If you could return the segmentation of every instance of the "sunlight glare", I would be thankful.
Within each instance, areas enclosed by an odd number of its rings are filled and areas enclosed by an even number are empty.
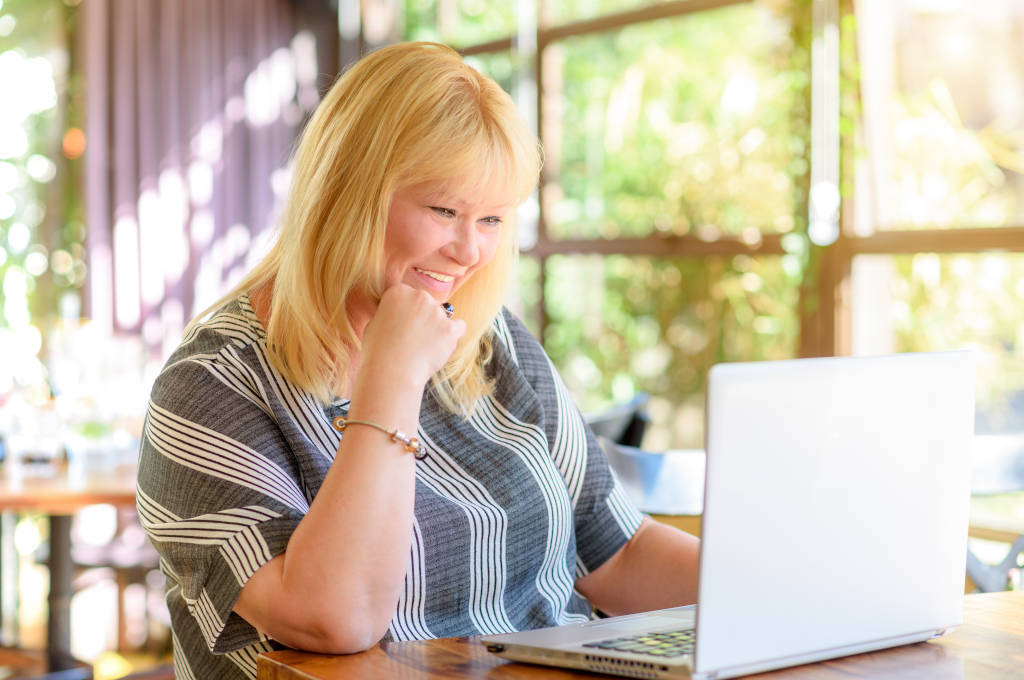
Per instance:
[[[295,61],[295,74],[296,80],[300,86],[311,86],[315,88],[318,74],[316,54],[316,39],[312,31],[304,30],[299,32],[292,38],[291,48]]]
[[[17,209],[17,204],[14,198],[10,194],[4,193],[0,193],[0,220],[6,220],[12,218]]]
[[[43,540],[36,523],[29,518],[25,518],[17,523],[14,535],[14,543],[16,551],[20,555],[30,555],[36,551],[42,543]]]
[[[744,69],[737,69],[732,74],[727,82],[720,100],[720,109],[726,116],[739,117],[746,116],[752,113],[756,107],[759,90],[759,85],[756,79]]]
[[[7,92],[17,92],[19,96],[6,98],[4,106],[0,108],[0,130],[4,131],[0,138],[0,146],[4,146],[1,138],[14,129],[19,129],[28,116],[52,109],[57,103],[57,96],[52,67],[49,61],[43,57],[26,58],[19,50],[8,50],[0,54],[0,90]]]
[[[296,90],[296,69],[294,57],[289,49],[279,48],[268,57],[260,62],[257,66],[246,78],[244,88],[245,93],[246,119],[251,127],[260,127],[268,125],[280,119],[283,107],[294,98]]]
[[[11,328],[23,328],[28,326],[30,319],[28,305],[29,278],[21,268],[16,266],[9,266],[5,273],[3,281],[4,303],[3,314]]]
[[[19,253],[25,250],[29,245],[31,238],[31,234],[28,226],[18,221],[10,226],[8,232],[8,245],[12,253]]]
[[[41,246],[34,246],[32,250],[26,255],[24,263],[25,270],[33,277],[38,277],[45,273],[49,265],[46,249]]]
[[[22,176],[17,166],[11,163],[4,161],[0,161],[0,193],[6,193],[11,192],[23,185]]]
[[[211,166],[208,162],[197,160],[188,167],[188,185],[193,207],[207,206],[212,200],[214,188],[214,174]]]
[[[162,234],[170,229],[165,211],[159,196],[155,190],[147,189],[140,194],[138,201],[139,245],[139,271],[141,278],[141,300],[147,307],[158,303],[164,294],[162,263],[165,255],[161,250]]]
[[[160,174],[159,185],[161,208],[164,223],[159,233],[159,247],[163,264],[162,268],[166,284],[173,285],[179,281],[187,266],[189,255],[185,233],[187,220],[188,202],[185,181],[179,169],[169,169]]]
[[[117,324],[123,328],[131,328],[136,326],[140,320],[139,269],[139,245],[138,224],[133,216],[127,215],[116,219],[113,238],[115,270],[114,275],[116,314]]]
[[[28,149],[28,137],[24,129],[20,127],[13,127],[0,120],[0,158],[18,158],[24,155]]]
[[[26,168],[27,173],[36,181],[42,183],[48,183],[55,178],[57,169],[55,164],[48,158],[40,154],[33,154],[27,159]]]
[[[193,155],[197,158],[215,164],[221,159],[223,146],[223,133],[220,124],[213,120],[204,124],[193,139],[191,144]]]

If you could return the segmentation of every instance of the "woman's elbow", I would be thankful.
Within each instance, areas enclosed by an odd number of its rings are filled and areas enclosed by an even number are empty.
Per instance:
[[[383,633],[369,630],[354,630],[350,628],[345,630],[335,630],[318,635],[315,643],[305,647],[306,651],[310,651],[327,654],[352,654],[362,652],[371,648],[383,637]]]
[[[310,620],[307,632],[294,641],[279,639],[282,643],[309,651],[330,654],[350,654],[364,651],[376,645],[386,633],[390,622],[390,618],[374,617],[364,613],[356,615],[340,615],[336,612],[327,612]]]

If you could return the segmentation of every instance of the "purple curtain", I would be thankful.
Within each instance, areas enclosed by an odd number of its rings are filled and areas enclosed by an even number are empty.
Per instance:
[[[337,22],[333,12],[323,0],[86,0],[81,4],[78,56],[86,82],[86,120],[85,187],[89,276],[85,304],[86,314],[117,332],[139,333],[154,352],[163,354],[180,336],[182,326],[232,284],[265,251],[280,201],[287,187],[287,161],[297,133],[337,71]]]

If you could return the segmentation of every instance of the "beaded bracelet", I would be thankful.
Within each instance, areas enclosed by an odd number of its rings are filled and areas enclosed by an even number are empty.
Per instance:
[[[352,419],[340,416],[334,419],[333,424],[336,430],[340,432],[344,431],[348,425],[355,424],[359,424],[369,426],[381,430],[390,436],[391,440],[402,444],[405,450],[412,453],[416,460],[424,460],[428,454],[427,448],[415,437],[410,437],[400,430],[396,428],[390,429],[378,424],[369,421]]]

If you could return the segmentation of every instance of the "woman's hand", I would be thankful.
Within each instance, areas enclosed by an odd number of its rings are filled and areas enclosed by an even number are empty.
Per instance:
[[[400,283],[387,289],[382,296],[375,314],[364,331],[357,375],[369,373],[382,379],[391,378],[393,384],[405,384],[412,380],[421,388],[436,373],[443,368],[466,329],[465,321],[455,318],[449,318],[436,300],[427,293]]]

